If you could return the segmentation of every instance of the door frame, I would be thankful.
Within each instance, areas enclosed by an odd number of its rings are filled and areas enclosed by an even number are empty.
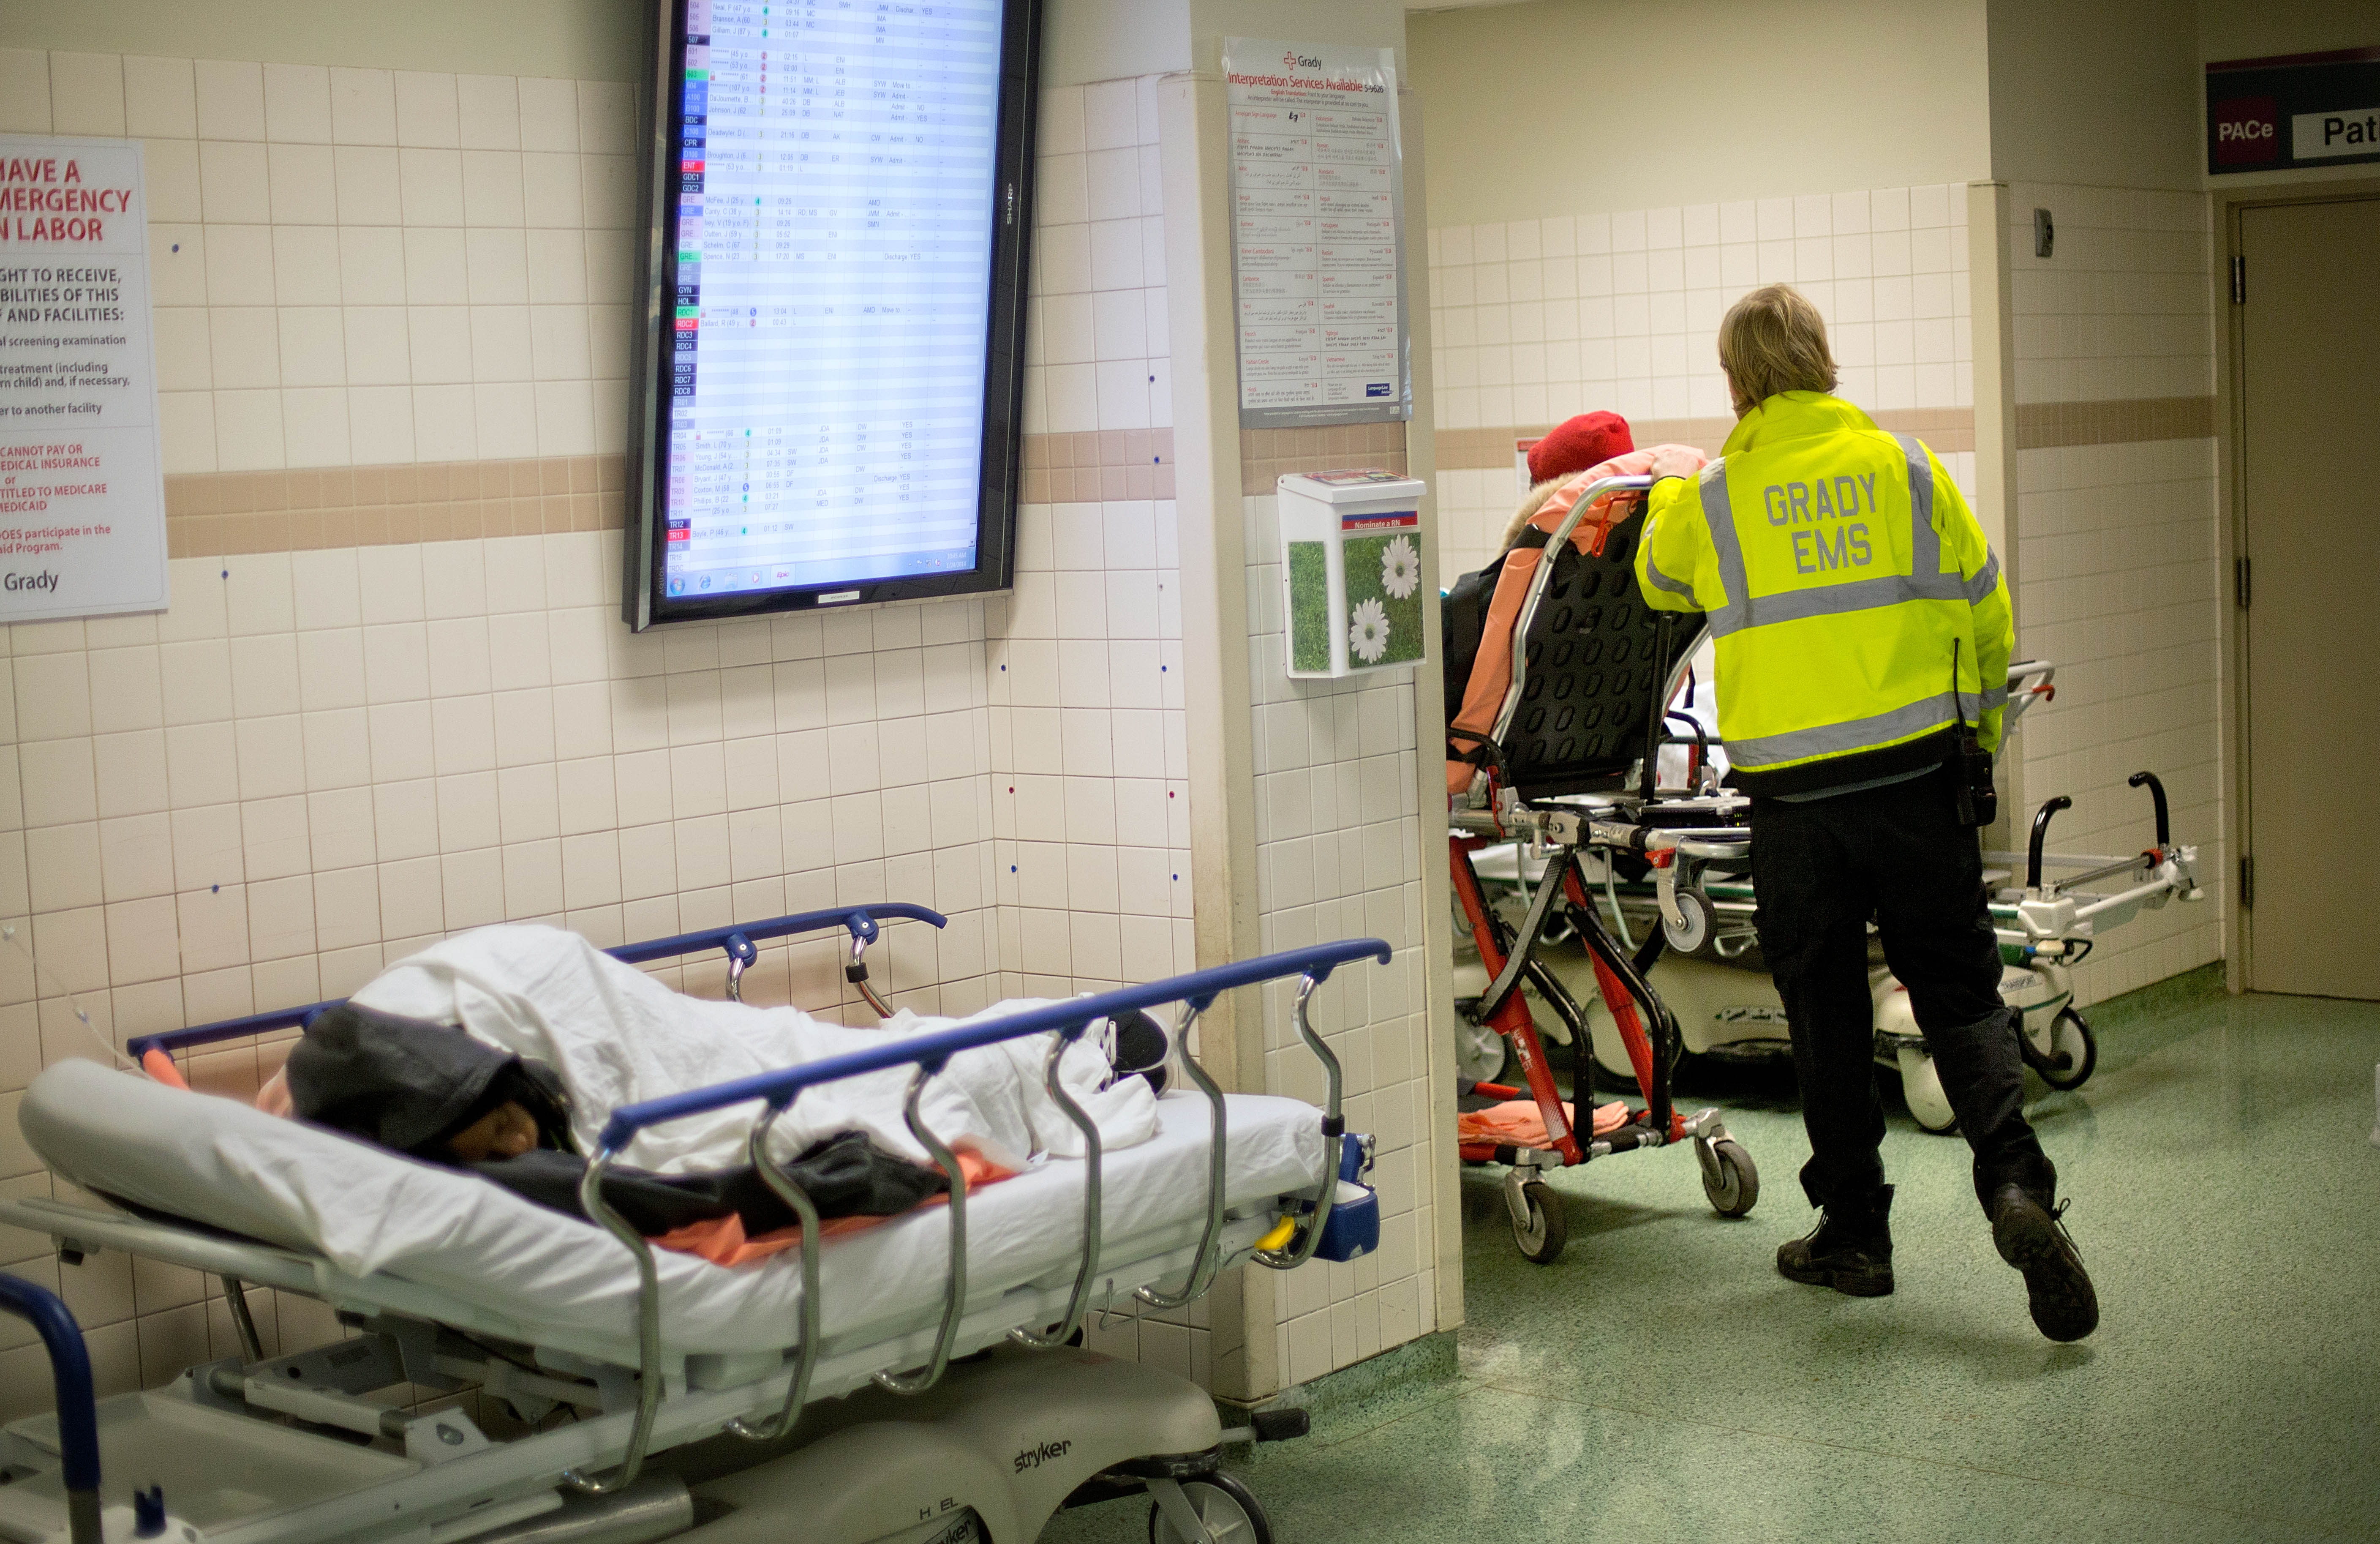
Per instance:
[[[2226,984],[2234,995],[2248,991],[2253,941],[2238,885],[2240,858],[2251,856],[2248,842],[2252,789],[2247,734],[2249,705],[2246,632],[2238,602],[2235,576],[2246,545],[2244,467],[2240,453],[2246,427],[2243,395],[2245,339],[2230,290],[2234,260],[2243,254],[2242,215],[2250,210],[2277,206],[2363,201],[2380,197],[2380,177],[2326,180],[2317,183],[2209,189],[2221,259],[2211,274],[2219,369],[2216,372],[2217,505],[2220,561],[2217,581],[2227,583],[2229,602],[2218,605],[2221,658],[2228,674],[2222,719],[2228,760],[2225,828],[2228,869],[2218,876],[2225,899]]]

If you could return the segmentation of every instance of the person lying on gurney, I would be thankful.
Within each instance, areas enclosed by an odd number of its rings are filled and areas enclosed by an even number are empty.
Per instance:
[[[819,1057],[951,1024],[904,1013],[879,1030],[825,1025],[798,1011],[687,999],[567,932],[526,926],[479,929],[408,958],[310,1023],[279,1080],[291,1115],[424,1161],[469,1170],[540,1205],[583,1218],[579,1189],[594,1132],[617,1105]],[[640,1138],[629,1152],[652,1167],[612,1166],[604,1180],[604,1200],[641,1234],[730,1263],[771,1251],[753,1246],[795,1226],[795,1214],[743,1157],[750,1110],[681,1124],[703,1127],[656,1151]],[[898,1115],[904,1069],[812,1092],[779,1123],[799,1146],[773,1154],[827,1220],[896,1215],[948,1187]],[[971,1184],[1021,1171],[1041,1154],[1079,1149],[1079,1134],[1050,1103],[1040,1077],[1048,1036],[955,1055],[921,1106],[929,1126],[957,1150]],[[1133,1015],[1068,1050],[1061,1078],[1101,1129],[1103,1145],[1127,1147],[1152,1135],[1168,1038],[1146,1015]]]

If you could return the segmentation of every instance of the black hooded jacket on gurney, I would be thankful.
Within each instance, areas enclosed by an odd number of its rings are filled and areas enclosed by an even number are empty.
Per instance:
[[[462,1029],[389,1014],[348,1003],[317,1015],[288,1059],[286,1075],[294,1115],[416,1158],[465,1168],[551,1210],[584,1218],[578,1185],[587,1167],[569,1129],[567,1091],[552,1068],[484,1044]],[[691,1224],[735,1215],[749,1238],[795,1225],[795,1214],[747,1165],[666,1175],[616,1166],[603,1177],[603,1197],[638,1233],[658,1237]],[[862,1132],[848,1131],[819,1140],[786,1166],[825,1218],[894,1215],[947,1188],[940,1171],[876,1150]]]

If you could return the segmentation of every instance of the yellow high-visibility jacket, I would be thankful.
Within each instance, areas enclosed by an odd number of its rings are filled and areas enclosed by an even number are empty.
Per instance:
[[[1740,785],[1757,795],[1805,792],[1918,771],[1946,758],[1945,732],[1963,717],[1987,748],[1998,747],[2013,638],[2012,613],[1998,557],[1943,467],[1916,437],[1882,432],[1861,409],[1826,394],[1796,391],[1772,395],[1744,417],[1698,479],[1665,479],[1652,488],[1634,565],[1642,591],[1654,608],[1706,613],[1716,641],[1720,734]]]

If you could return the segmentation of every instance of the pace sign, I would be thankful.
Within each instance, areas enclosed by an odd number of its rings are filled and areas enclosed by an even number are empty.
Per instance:
[[[2380,161],[2380,48],[2211,63],[2205,66],[2208,172],[2222,175]]]

